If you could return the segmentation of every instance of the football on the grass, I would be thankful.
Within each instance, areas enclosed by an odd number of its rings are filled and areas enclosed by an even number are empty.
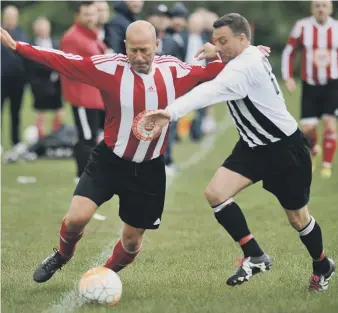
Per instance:
[[[113,271],[107,268],[103,267],[97,267],[91,269],[84,274],[81,279],[79,285],[79,291],[81,296],[85,298],[86,301],[91,302],[112,306],[116,304],[120,300],[122,292],[122,284],[120,279],[118,275]]]

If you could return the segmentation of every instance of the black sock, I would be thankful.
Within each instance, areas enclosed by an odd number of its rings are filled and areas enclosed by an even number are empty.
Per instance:
[[[250,257],[248,256],[255,257],[259,257],[263,255],[264,253],[259,246],[255,238],[252,238],[246,243],[242,245],[241,246],[242,249],[244,253],[244,257]]]
[[[324,256],[323,243],[321,229],[313,217],[311,216],[310,222],[303,229],[299,231],[300,237],[301,240],[306,247],[313,260],[313,271],[316,273],[323,274],[327,273],[330,269],[330,264],[326,256]]]
[[[238,242],[245,237],[249,236],[251,234],[248,228],[246,220],[240,208],[236,203],[231,200],[228,200],[224,202],[214,207],[213,207],[217,221],[219,222],[230,235],[234,241]],[[241,246],[245,257],[251,256],[256,257],[263,255],[263,252],[254,238],[253,238]]]

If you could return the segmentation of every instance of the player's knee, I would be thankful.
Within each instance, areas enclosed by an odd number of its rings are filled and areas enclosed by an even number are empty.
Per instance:
[[[123,238],[122,240],[124,248],[129,252],[134,252],[138,251],[141,247],[142,246],[143,236],[141,237],[131,237],[123,236]]]
[[[97,206],[94,202],[89,199],[85,197],[79,196],[74,196],[72,200],[71,206],[69,210],[66,215],[66,224],[67,228],[73,231],[76,231],[76,229],[83,229],[91,219],[97,208]]]
[[[297,214],[293,215],[289,215],[288,218],[290,223],[292,227],[298,231],[299,231],[306,227],[308,224],[310,220],[310,219],[309,215]]]
[[[221,192],[215,188],[211,185],[210,185],[205,189],[204,194],[210,205],[213,206],[217,205],[227,200],[225,194],[224,196],[224,192]]]
[[[132,229],[129,227],[127,230],[125,229],[122,235],[122,242],[125,249],[130,252],[133,252],[137,251],[141,248],[144,234],[145,230],[137,229],[136,228]]]
[[[74,232],[78,232],[83,230],[86,225],[89,221],[90,220],[86,217],[82,215],[67,214],[65,220],[67,229],[70,231]]]

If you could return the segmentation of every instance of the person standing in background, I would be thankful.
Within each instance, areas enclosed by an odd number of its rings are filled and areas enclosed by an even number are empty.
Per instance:
[[[10,103],[11,125],[11,140],[13,147],[12,153],[16,155],[23,153],[26,149],[26,146],[20,142],[20,127],[21,123],[20,118],[20,113],[24,89],[26,81],[26,73],[24,59],[5,47],[1,43],[1,112],[2,114],[5,101],[7,98]],[[27,42],[28,40],[23,30],[18,26],[19,16],[19,11],[15,6],[9,5],[3,9],[2,27],[9,32],[9,33],[15,40]]]
[[[333,10],[332,1],[312,1],[312,16],[297,21],[290,35],[282,56],[282,72],[286,87],[291,94],[296,90],[296,83],[293,77],[293,62],[295,53],[298,47],[302,50],[301,72],[302,88],[301,118],[300,122],[302,130],[310,143],[312,159],[312,170],[315,170],[317,158],[320,148],[318,144],[317,125],[319,120],[323,119],[323,140],[322,144],[323,154],[321,173],[322,178],[329,178],[332,174],[332,165],[335,153],[337,142],[337,124],[335,112],[338,108],[338,21],[330,17]]]
[[[201,14],[202,15],[202,19],[204,23],[204,34],[208,39],[210,42],[214,44],[213,31],[213,24],[219,17],[215,12],[209,11],[204,8],[201,8],[194,11],[197,12]],[[217,127],[215,115],[215,108],[213,107],[206,107],[204,116],[202,120],[201,127],[201,132],[204,134],[208,134],[216,131]],[[213,62],[213,59],[208,60]]]
[[[111,40],[110,39],[112,35],[112,33],[111,35],[112,29],[108,26],[108,22],[110,18],[110,10],[109,5],[107,1],[95,1],[95,5],[98,11],[98,25],[97,23],[98,31],[98,39],[104,42],[107,47],[108,48],[107,53],[114,53],[113,47],[110,44]]]
[[[175,3],[173,7],[169,11],[171,19],[170,24],[170,26],[167,31],[171,34],[176,43],[179,45],[181,53],[179,59],[183,61],[184,61],[187,46],[185,45],[187,44],[183,37],[187,35],[186,26],[187,28],[187,21],[189,14],[189,10],[185,7],[183,3],[177,2],[179,3]]]
[[[107,45],[114,50],[115,53],[119,53],[126,54],[125,45],[125,36],[127,27],[133,22],[137,20],[137,16],[142,10],[145,1],[137,0],[134,1],[118,1],[114,4],[114,8],[116,13],[112,20],[108,23],[107,28],[111,30],[109,32],[110,36],[107,38]]]
[[[204,30],[205,23],[204,20],[204,16],[202,12],[195,12],[190,15],[188,19],[187,32],[183,33],[183,39],[185,43],[186,49],[184,62],[191,64],[205,66],[208,62],[205,60],[197,60],[195,57],[196,51],[206,43],[210,41],[210,39]],[[197,109],[195,118],[192,120],[190,130],[190,139],[193,141],[197,141],[201,139],[203,135],[202,128],[202,122],[206,114],[207,108],[202,108],[198,110]]]
[[[45,124],[45,114],[47,110],[53,110],[54,114],[52,126],[52,131],[57,131],[62,124],[62,121],[64,116],[64,112],[62,108],[61,91],[61,86],[59,76],[57,72],[43,65],[33,62],[28,61],[27,66],[29,81],[34,99],[34,107],[37,112],[36,126],[38,131],[39,139],[46,135]],[[34,38],[31,43],[35,46],[38,46],[49,49],[59,49],[59,41],[51,37],[51,28],[50,21],[44,17],[39,17],[34,21],[33,26]]]
[[[98,39],[102,41],[106,44],[107,48],[106,52],[104,53],[114,53],[113,47],[109,45],[111,41],[110,39],[113,35],[112,34],[112,30],[107,24],[109,20],[110,16],[110,11],[109,6],[107,1],[95,1],[95,5],[97,9],[98,13],[98,21],[97,25],[98,31]],[[99,110],[99,122],[98,141],[101,141],[103,139],[104,133],[105,111],[103,110]]]
[[[74,156],[77,166],[77,173],[75,179],[76,183],[83,172],[92,149],[96,146],[99,127],[99,110],[104,110],[104,105],[100,93],[98,89],[78,81],[75,81],[63,75],[62,74],[61,79],[62,90],[65,100],[71,103],[76,127],[78,132],[78,141],[74,147]],[[76,3],[75,10],[75,22],[71,27],[64,35],[61,41],[61,50],[67,53],[80,55],[88,57],[105,53],[107,48],[103,42],[98,39],[97,25],[98,21],[98,15],[97,8],[93,1],[84,1]]]
[[[171,35],[167,33],[167,30],[170,25],[170,13],[168,8],[165,4],[160,4],[160,5],[153,7],[147,17],[148,22],[150,22],[154,27],[156,31],[157,39],[159,40],[158,51],[155,53],[158,55],[170,55],[176,57],[180,57],[180,48],[177,43],[173,40]]]

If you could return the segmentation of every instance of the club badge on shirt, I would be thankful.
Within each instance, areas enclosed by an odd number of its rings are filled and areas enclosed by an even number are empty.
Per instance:
[[[137,115],[134,120],[132,128],[133,132],[137,139],[144,141],[151,141],[157,138],[161,133],[161,129],[155,129],[155,125],[153,124],[146,124],[143,118],[142,118],[146,113],[154,111],[155,110],[145,110]]]
[[[331,63],[330,56],[330,51],[327,49],[315,49],[314,52],[314,63],[316,64],[317,68],[321,68],[324,69],[330,66],[330,61]]]

